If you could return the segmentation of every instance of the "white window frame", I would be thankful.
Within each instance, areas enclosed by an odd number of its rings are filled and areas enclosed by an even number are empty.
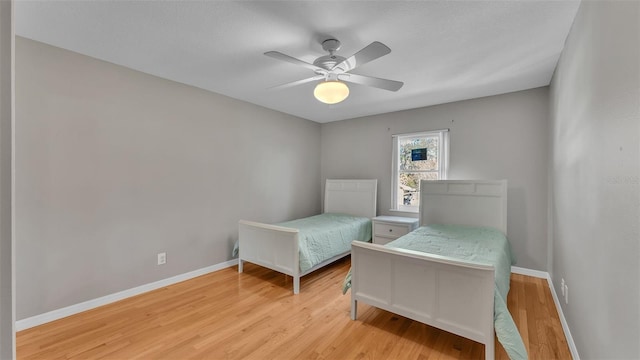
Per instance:
[[[439,136],[438,147],[438,167],[437,171],[439,180],[446,180],[448,175],[449,155],[449,129],[439,130],[427,131],[392,135],[392,157],[392,197],[391,201],[392,207],[391,211],[411,212],[416,213],[420,210],[418,206],[398,204],[398,195],[400,169],[399,154],[399,139]]]

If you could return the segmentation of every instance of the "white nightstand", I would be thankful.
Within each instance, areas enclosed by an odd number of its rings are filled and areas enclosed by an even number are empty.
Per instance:
[[[373,243],[383,245],[400,237],[416,229],[419,221],[417,218],[412,218],[392,216],[379,216],[372,219],[373,229]]]

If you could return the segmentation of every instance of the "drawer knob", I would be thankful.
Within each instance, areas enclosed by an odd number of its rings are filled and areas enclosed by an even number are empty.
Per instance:
[[[389,232],[392,232],[392,229],[389,229]]]

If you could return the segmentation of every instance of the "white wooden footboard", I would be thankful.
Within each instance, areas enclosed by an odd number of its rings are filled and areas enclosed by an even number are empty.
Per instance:
[[[361,301],[368,304],[485,344],[485,360],[494,359],[494,266],[460,261],[451,258],[408,250],[390,248],[379,245],[359,242],[352,242],[352,263],[351,317],[354,321],[357,316],[357,302]]]
[[[299,245],[298,240],[299,230],[290,228],[242,220],[239,220],[239,243],[238,272],[243,272],[243,261],[248,261],[291,276],[293,277],[293,287],[294,294],[298,294],[300,286],[299,249]]]

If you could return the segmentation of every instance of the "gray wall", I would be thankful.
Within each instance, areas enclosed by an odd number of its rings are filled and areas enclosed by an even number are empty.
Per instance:
[[[440,105],[412,110],[323,124],[322,128],[321,173],[323,179],[333,177],[378,178],[378,214],[390,215],[391,201],[392,134],[450,128],[450,164],[449,179],[509,179],[508,200],[508,235],[518,260],[517,266],[546,271],[547,245],[547,169],[548,119],[548,87],[531,90]]]
[[[583,1],[578,12],[551,85],[551,134],[553,149],[550,163],[552,175],[552,194],[553,254],[551,275],[559,297],[561,278],[565,279],[569,288],[569,304],[561,304],[581,359],[640,358],[639,340],[640,336],[640,191],[640,2],[601,2]]]
[[[13,285],[12,230],[12,165],[11,161],[12,153],[12,115],[13,101],[12,97],[13,85],[12,81],[13,35],[12,1],[0,1],[0,359],[10,359],[14,357],[15,341],[13,326],[14,322],[13,305],[14,290]]]
[[[23,38],[16,38],[16,230],[17,318],[22,319],[229,260],[233,243],[237,236],[237,221],[242,218],[270,222],[315,214],[320,211],[320,125],[315,123],[135,71]],[[155,255],[167,251],[167,265],[157,266]]]

